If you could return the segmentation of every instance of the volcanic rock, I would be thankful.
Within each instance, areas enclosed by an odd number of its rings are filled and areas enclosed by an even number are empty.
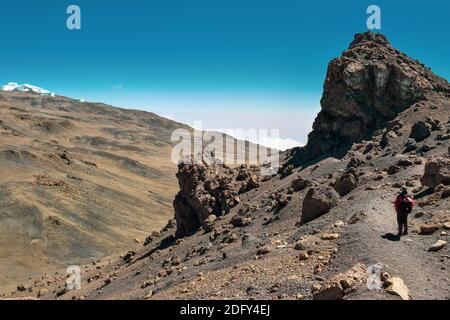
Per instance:
[[[412,138],[417,142],[419,142],[430,136],[432,128],[432,125],[423,121],[418,121],[420,122],[415,123],[412,128],[411,131],[410,138]]]
[[[447,244],[447,242],[443,240],[438,240],[438,241],[433,244],[433,245],[428,248],[428,252],[429,251],[433,252],[438,251],[444,248]]]
[[[340,196],[344,196],[349,193],[354,189],[355,189],[357,185],[357,181],[354,175],[349,173],[345,173],[338,178],[333,185],[334,189],[338,192]]]
[[[424,100],[428,92],[448,92],[449,88],[446,80],[435,75],[419,62],[408,57],[392,47],[386,37],[380,34],[367,32],[356,35],[348,50],[344,52],[342,57],[335,59],[329,64],[321,104],[322,108],[314,122],[312,131],[308,137],[308,142],[306,146],[297,150],[291,162],[298,165],[320,156],[338,154],[344,150],[348,150],[354,142],[359,142],[365,139],[369,140],[376,130],[383,128],[401,112],[419,101]]]
[[[304,199],[302,206],[302,210],[301,225],[315,219],[322,215],[326,213],[332,208],[337,205],[340,198],[339,194],[331,187],[327,186],[320,187],[313,187],[309,189]]]
[[[436,157],[427,161],[425,165],[425,170],[423,175],[420,180],[421,184],[428,187],[433,188],[440,184],[449,185],[450,183],[450,159],[441,157]]]

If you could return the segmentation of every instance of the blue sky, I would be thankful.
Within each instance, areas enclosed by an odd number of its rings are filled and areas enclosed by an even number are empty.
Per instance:
[[[38,85],[62,95],[109,103],[116,106],[147,110],[187,123],[202,120],[205,128],[279,128],[282,137],[306,143],[306,135],[318,110],[327,64],[347,47],[355,33],[366,31],[366,8],[371,4],[380,5],[382,12],[382,31],[396,47],[429,66],[438,74],[449,79],[450,32],[450,3],[444,0],[412,1],[339,1],[227,0],[70,0],[54,0],[26,1],[1,3],[0,24],[2,31],[0,62],[0,83],[11,81]],[[70,31],[66,28],[66,9],[71,3],[81,7],[82,30]]]

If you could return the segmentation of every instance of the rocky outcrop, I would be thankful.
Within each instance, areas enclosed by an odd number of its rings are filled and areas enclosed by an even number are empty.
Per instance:
[[[192,235],[201,227],[207,232],[212,229],[211,216],[220,216],[227,213],[234,206],[239,202],[239,198],[231,183],[231,177],[224,173],[224,168],[222,165],[208,166],[202,163],[196,163],[191,161],[180,163],[177,177],[179,182],[180,190],[173,203],[177,225],[176,236],[181,237]]]
[[[292,181],[291,186],[294,191],[300,191],[304,189],[310,185],[311,184],[310,181],[301,177],[297,177]]]
[[[430,136],[432,127],[431,126],[431,125],[423,121],[418,121],[420,122],[415,123],[412,128],[411,131],[410,138],[412,138],[417,142],[421,141]]]
[[[446,241],[440,239],[427,249],[429,250],[427,251],[434,252],[438,251],[446,247],[447,243]]]
[[[414,139],[417,143],[427,138],[431,135],[432,131],[438,130],[440,127],[440,121],[434,119],[430,117],[426,117],[425,121],[419,121],[414,124],[411,129],[410,138]]]
[[[253,174],[249,177],[244,179],[242,183],[240,190],[239,188],[239,193],[241,194],[249,191],[256,188],[260,185],[258,176]]]
[[[357,181],[354,175],[350,173],[345,173],[339,177],[334,183],[333,186],[337,193],[338,192],[340,196],[344,196],[349,193],[354,189],[355,189],[357,185]]]
[[[309,134],[307,145],[303,148],[299,148],[295,153],[289,164],[301,165],[309,160],[330,155],[337,155],[346,150],[355,142],[370,138],[376,130],[383,128],[401,112],[419,101],[427,99],[427,94],[431,92],[450,93],[450,86],[446,80],[435,75],[421,63],[408,57],[391,46],[389,42],[383,35],[368,32],[361,34],[357,34],[349,49],[344,52],[342,56],[330,62],[324,87],[324,91],[321,101],[322,108],[313,125],[313,131]],[[424,136],[422,131],[419,136]]]
[[[313,187],[309,189],[304,199],[302,206],[302,215],[300,223],[303,224],[313,220],[326,213],[332,208],[337,205],[340,198],[339,194],[330,186],[322,186],[320,187]]]
[[[450,159],[442,157],[436,157],[427,161],[425,165],[424,175],[420,179],[422,185],[427,186],[433,188],[441,184],[446,185],[450,185]]]
[[[402,279],[398,277],[393,277],[388,279],[387,279],[384,284],[384,285],[388,286],[385,289],[387,293],[395,295],[397,295],[404,300],[410,300],[411,296],[409,290]]]
[[[339,300],[343,299],[345,295],[353,291],[367,279],[366,267],[362,264],[358,263],[350,269],[343,273],[338,274],[327,280],[323,283],[314,285],[312,289],[313,299],[316,300]]]

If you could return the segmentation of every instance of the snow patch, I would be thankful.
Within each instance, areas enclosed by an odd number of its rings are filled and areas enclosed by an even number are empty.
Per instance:
[[[54,93],[39,87],[28,84],[22,84],[20,85],[14,82],[10,82],[7,84],[2,86],[0,90],[7,91],[15,91],[26,92],[30,92],[46,96],[55,96],[55,94]]]

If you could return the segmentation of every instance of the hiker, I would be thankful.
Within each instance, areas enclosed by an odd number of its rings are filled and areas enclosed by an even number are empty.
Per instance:
[[[409,212],[410,214],[414,205],[414,200],[412,196],[408,195],[407,189],[404,185],[401,190],[396,199],[394,203],[395,209],[397,213],[398,231],[398,236],[407,235],[408,233],[408,221],[407,223]]]

